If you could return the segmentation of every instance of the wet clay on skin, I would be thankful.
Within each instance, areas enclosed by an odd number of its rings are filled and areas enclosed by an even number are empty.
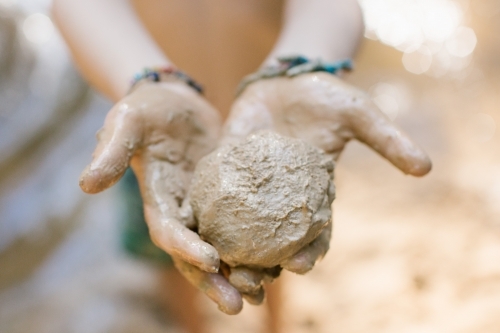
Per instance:
[[[253,134],[237,144],[223,146],[202,159],[197,165],[191,188],[191,203],[201,238],[214,246],[220,255],[221,260],[233,267],[244,266],[255,268],[270,268],[281,264],[315,239],[331,219],[331,206],[335,191],[332,179],[334,165],[330,158],[319,149],[301,140],[285,137],[275,133],[264,131]]]

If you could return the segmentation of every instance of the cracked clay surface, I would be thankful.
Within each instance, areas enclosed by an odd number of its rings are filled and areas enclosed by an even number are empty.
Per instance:
[[[191,189],[191,202],[201,238],[210,243],[218,250],[221,260],[233,267],[244,266],[259,268],[267,268],[276,266],[296,253],[302,248],[314,240],[331,219],[331,206],[335,193],[333,182],[334,162],[320,150],[301,140],[285,137],[269,132],[259,132],[249,136],[239,144],[223,146],[202,159],[197,165]]]

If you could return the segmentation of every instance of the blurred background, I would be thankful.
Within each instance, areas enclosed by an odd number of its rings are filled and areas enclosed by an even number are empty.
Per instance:
[[[422,180],[405,176],[360,143],[350,142],[336,169],[337,198],[334,204],[334,237],[329,254],[306,277],[284,273],[284,332],[395,333],[498,333],[500,328],[500,164],[498,124],[500,117],[500,0],[360,0],[366,23],[365,40],[356,60],[356,70],[345,79],[369,92],[380,109],[403,128],[430,154],[435,168]],[[79,76],[50,17],[50,0],[0,0],[0,332],[74,333],[127,332],[180,332],[171,319],[164,316],[158,267],[125,256],[119,247],[120,197],[115,189],[93,196],[83,194],[78,187],[78,175],[89,160],[95,141],[94,134],[99,128],[111,103],[91,90]],[[134,1],[140,16],[154,15],[144,24],[153,30],[161,18],[152,14],[154,6],[167,6],[172,29],[154,37],[173,40],[168,53],[175,63],[206,84],[208,98],[223,111],[229,107],[238,78],[256,69],[280,31],[280,2],[259,0],[252,5],[242,1],[218,0],[196,12],[191,21],[184,15],[193,10],[193,1]],[[200,298],[212,332],[261,332],[265,314],[262,307],[246,306],[241,316],[224,316],[206,298]],[[225,63],[227,76],[191,60],[201,48],[214,49],[206,61]],[[204,24],[214,25],[207,43],[196,43],[197,29]],[[236,48],[214,47],[226,40],[232,40]],[[173,38],[181,28],[193,38]]]

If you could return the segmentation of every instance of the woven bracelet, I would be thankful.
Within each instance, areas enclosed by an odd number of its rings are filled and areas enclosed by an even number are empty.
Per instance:
[[[238,96],[249,85],[254,82],[264,79],[283,76],[288,77],[293,77],[301,74],[315,72],[327,72],[331,74],[337,74],[340,70],[351,71],[353,68],[352,60],[347,59],[331,63],[324,62],[320,59],[315,59],[311,60],[303,56],[287,56],[277,58],[279,64],[264,67],[258,71],[243,78],[238,87],[236,95]]]
[[[203,94],[203,87],[194,80],[189,76],[183,72],[171,66],[161,67],[145,68],[142,72],[135,74],[131,82],[130,89],[132,89],[135,85],[141,81],[146,80],[153,82],[162,82],[162,77],[169,76],[176,78],[184,82],[197,91],[198,93]]]

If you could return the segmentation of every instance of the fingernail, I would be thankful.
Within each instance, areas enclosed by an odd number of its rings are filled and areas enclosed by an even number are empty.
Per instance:
[[[218,273],[219,269],[219,267],[218,266],[202,265],[202,267],[199,267],[203,270],[210,273]]]
[[[214,273],[218,272],[220,264],[220,259],[218,253],[215,248],[209,245],[208,246],[204,245],[202,249],[204,260],[204,261],[208,263],[203,265],[206,266],[206,270],[210,272],[214,272]]]
[[[218,309],[226,314],[231,315],[235,315],[241,312],[243,305],[242,299],[241,298],[238,300],[233,300],[236,302],[234,302],[236,304],[227,304],[219,303],[218,305]],[[233,303],[233,302],[227,302],[229,303]]]

